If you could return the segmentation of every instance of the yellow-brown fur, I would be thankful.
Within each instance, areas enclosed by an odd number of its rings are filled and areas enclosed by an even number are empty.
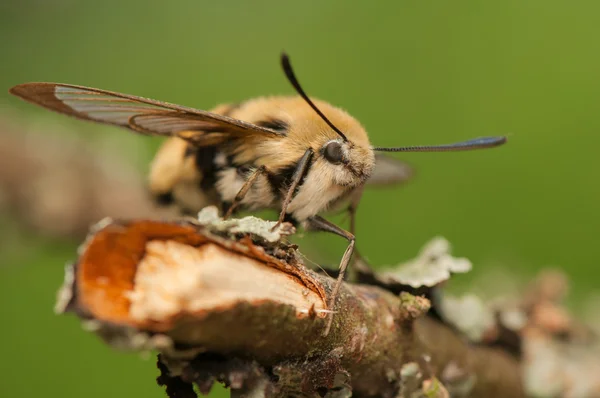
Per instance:
[[[319,154],[326,143],[340,138],[306,103],[301,97],[262,97],[246,101],[238,106],[222,105],[210,111],[253,123],[269,120],[279,120],[289,126],[284,137],[249,136],[237,139],[226,145],[236,164],[247,164],[253,166],[265,166],[268,172],[275,174],[297,162],[309,147],[316,153],[305,182],[290,205],[289,213],[297,213],[297,218],[304,219],[325,210],[329,204],[346,195],[368,178],[374,166],[374,157],[367,134],[359,122],[344,111],[320,100],[313,100],[319,108],[349,139],[347,156],[351,167],[360,171],[360,178],[348,171],[346,165],[332,165]],[[199,185],[203,176],[195,166],[193,157],[185,156],[188,143],[180,138],[171,138],[164,143],[152,164],[150,175],[150,187],[155,194],[172,193],[176,203],[187,209],[195,211],[211,203],[215,198],[200,191]],[[250,208],[275,207],[280,204],[278,198],[272,198],[265,178],[259,178],[243,204]],[[217,182],[217,186],[223,200],[231,201],[242,184],[232,172],[222,173]]]

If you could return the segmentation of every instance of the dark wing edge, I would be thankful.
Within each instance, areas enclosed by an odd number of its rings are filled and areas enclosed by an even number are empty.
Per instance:
[[[206,133],[221,132],[223,139],[228,134],[257,134],[269,136],[282,136],[281,132],[229,117],[197,109],[131,95],[77,85],[41,82],[20,84],[9,89],[10,93],[26,101],[53,111],[80,119],[127,128],[142,134],[169,136],[180,136],[179,132],[186,132],[180,138],[199,143]]]

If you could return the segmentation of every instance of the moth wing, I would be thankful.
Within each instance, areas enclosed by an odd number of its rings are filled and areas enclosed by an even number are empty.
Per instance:
[[[128,128],[138,133],[152,135],[180,137],[197,145],[214,145],[231,137],[247,134],[255,134],[274,137],[281,136],[281,132],[225,116],[205,111],[141,97],[81,86],[55,83],[26,83],[11,88],[9,92],[27,101],[53,111],[81,119]]]
[[[400,184],[406,182],[413,176],[414,172],[413,168],[405,162],[399,160],[382,154],[376,153],[375,156],[375,167],[371,176],[367,181],[367,186],[386,186]]]

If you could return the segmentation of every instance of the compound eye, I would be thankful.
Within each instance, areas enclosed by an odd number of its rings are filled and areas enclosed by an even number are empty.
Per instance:
[[[340,143],[335,141],[332,141],[325,146],[324,152],[324,156],[330,163],[334,164],[338,164],[342,163],[343,159],[343,154],[342,147]]]

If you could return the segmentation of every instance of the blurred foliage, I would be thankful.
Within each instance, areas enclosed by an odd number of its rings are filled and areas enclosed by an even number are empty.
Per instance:
[[[487,2],[461,0],[449,2],[396,1],[364,2],[306,0],[301,2],[257,1],[149,1],[1,0],[0,5],[0,88],[0,103],[11,103],[33,116],[46,112],[9,97],[5,90],[15,84],[30,81],[56,81],[93,86],[208,109],[218,103],[293,91],[279,69],[278,56],[282,48],[289,52],[307,92],[345,108],[365,125],[377,146],[443,143],[483,135],[510,134],[510,144],[502,149],[458,154],[411,154],[403,157],[417,167],[418,175],[407,187],[366,192],[358,214],[358,248],[375,264],[392,264],[411,257],[435,234],[452,241],[456,255],[469,257],[476,268],[471,275],[458,278],[463,282],[486,272],[486,267],[501,266],[509,273],[525,277],[548,265],[562,266],[572,279],[577,300],[598,286],[600,246],[595,244],[600,228],[599,143],[600,2],[588,0],[573,2],[546,0]],[[93,336],[81,331],[75,318],[53,316],[54,293],[61,282],[63,264],[75,257],[75,243],[50,241],[19,230],[3,217],[0,271],[0,297],[2,320],[0,397],[160,397],[164,394],[153,383],[154,361],[111,351]],[[136,157],[148,162],[157,141],[56,116],[55,121],[90,135],[111,134],[138,142]],[[337,262],[345,244],[334,236],[305,237],[327,253],[328,262]]]

